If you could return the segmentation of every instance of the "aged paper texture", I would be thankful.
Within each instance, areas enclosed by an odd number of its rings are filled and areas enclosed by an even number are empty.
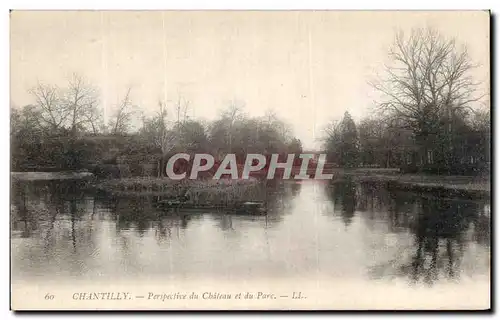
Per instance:
[[[484,11],[13,11],[10,15],[10,90],[11,188],[10,193],[11,309],[16,310],[481,310],[490,309],[491,206],[490,201],[490,12]]]

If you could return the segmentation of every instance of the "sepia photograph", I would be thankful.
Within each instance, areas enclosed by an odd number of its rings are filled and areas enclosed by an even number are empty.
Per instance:
[[[11,10],[10,15],[10,194],[10,258],[11,310],[263,310],[383,310],[491,310],[491,194],[490,11],[471,11],[211,10],[79,10]]]

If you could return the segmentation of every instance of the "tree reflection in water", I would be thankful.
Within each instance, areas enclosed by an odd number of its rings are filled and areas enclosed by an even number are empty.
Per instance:
[[[421,280],[429,284],[438,279],[440,273],[444,273],[447,278],[453,278],[457,275],[455,271],[463,254],[464,243],[463,234],[468,227],[471,216],[461,210],[459,205],[446,200],[422,198],[416,200],[416,204],[419,209],[419,214],[416,222],[412,225],[410,230],[414,234],[415,242],[415,247],[410,262],[404,262],[397,266],[397,271],[403,275],[408,276],[412,281],[417,282]]]
[[[357,202],[357,192],[355,183],[350,179],[348,178],[340,182],[335,183],[333,190],[334,190],[334,197],[335,207],[338,208],[337,204],[341,205],[340,206],[340,211],[343,221],[346,226],[350,225],[355,215],[356,206]]]
[[[490,238],[490,227],[489,205],[486,201],[472,201],[468,200],[436,198],[428,194],[417,194],[392,190],[387,185],[379,183],[356,183],[351,178],[336,182],[326,188],[326,193],[334,205],[333,215],[341,217],[345,225],[349,226],[357,214],[371,222],[371,226],[378,221],[384,222],[388,227],[386,232],[396,234],[410,233],[413,239],[407,247],[398,243],[398,249],[393,258],[371,267],[369,273],[372,278],[384,278],[403,277],[407,278],[413,283],[421,282],[431,284],[440,278],[456,279],[461,275],[461,264],[467,243],[473,241],[478,244],[489,248]]]
[[[165,243],[173,236],[180,236],[183,229],[187,229],[192,221],[205,217],[213,220],[222,231],[234,231],[244,225],[234,226],[234,218],[241,222],[246,221],[259,224],[264,228],[270,228],[280,223],[284,215],[290,212],[288,208],[292,199],[300,193],[301,184],[279,180],[267,180],[263,185],[267,210],[267,215],[261,216],[238,214],[222,210],[204,209],[191,210],[187,209],[158,209],[156,205],[157,197],[134,197],[130,196],[116,197],[106,194],[97,200],[102,206],[108,207],[116,224],[116,232],[129,231],[137,232],[142,238],[149,230],[153,230],[158,243]]]
[[[20,231],[23,238],[36,238],[41,240],[31,247],[21,247],[18,252],[22,260],[32,260],[31,265],[43,265],[46,261],[58,267],[53,272],[59,272],[63,270],[72,274],[82,274],[87,270],[88,258],[93,256],[97,247],[93,232],[94,230],[90,217],[92,211],[88,207],[95,203],[92,198],[85,194],[84,182],[80,181],[54,181],[14,181],[12,186],[11,209],[11,228],[13,232]],[[63,259],[62,252],[66,253],[72,257],[71,259]],[[40,272],[47,271],[40,268]]]
[[[453,279],[459,276],[460,264],[463,256],[466,243],[467,232],[471,229],[474,234],[482,233],[488,235],[489,229],[484,229],[485,225],[477,224],[481,219],[482,208],[483,204],[465,201],[422,197],[417,203],[421,210],[417,223],[411,229],[415,236],[416,250],[410,265],[401,265],[400,269],[403,274],[408,274],[415,281],[422,279],[427,283],[433,283],[442,272],[447,278]]]
[[[347,228],[352,223],[358,204],[358,192],[357,187],[353,180],[348,177],[344,178],[346,179],[338,180],[331,184],[327,184],[325,189],[327,196],[334,205],[332,213],[336,216],[339,215]]]

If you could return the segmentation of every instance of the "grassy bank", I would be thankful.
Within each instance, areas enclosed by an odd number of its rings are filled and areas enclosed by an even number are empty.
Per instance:
[[[467,176],[441,176],[419,175],[412,175],[406,174],[392,175],[372,174],[374,175],[360,176],[357,177],[358,180],[367,181],[378,181],[391,182],[405,186],[452,189],[459,190],[479,191],[490,192],[490,183],[489,179]]]
[[[186,180],[176,181],[165,178],[156,178],[142,177],[140,178],[130,178],[106,180],[98,183],[96,187],[101,190],[119,195],[152,195],[159,196],[165,199],[180,199],[184,202],[192,204],[211,204],[215,205],[222,204],[228,204],[243,201],[251,201],[262,200],[265,195],[260,182],[254,179],[244,180],[235,180],[225,179],[215,180],[211,179],[205,180]]]
[[[88,178],[92,178],[92,173],[86,172],[73,172],[67,171],[69,172],[11,172],[11,178],[15,180],[31,181],[44,180],[76,180]]]
[[[478,199],[483,199],[490,196],[491,183],[488,177],[458,176],[419,175],[411,174],[382,174],[361,175],[356,174],[351,176],[356,181],[367,182],[369,181],[387,183],[389,188],[413,192],[426,193],[431,193],[437,197],[452,197]],[[349,174],[344,175],[349,177]]]

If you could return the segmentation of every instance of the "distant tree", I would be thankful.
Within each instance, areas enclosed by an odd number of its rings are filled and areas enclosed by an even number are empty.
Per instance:
[[[355,122],[353,120],[350,114],[346,111],[343,119],[340,124],[341,139],[340,148],[339,152],[340,152],[341,165],[347,167],[355,167],[358,165],[359,149],[359,143],[358,134]]]
[[[273,110],[268,110],[265,115],[263,119],[263,130],[268,142],[267,148],[268,148],[270,152],[279,152],[286,149],[288,144],[291,142],[292,137],[291,133],[292,131],[289,125],[284,121],[279,118]]]
[[[96,135],[102,127],[102,113],[98,105],[99,102],[97,89],[86,83],[85,79],[79,75],[73,74],[66,91],[63,96],[63,103],[68,123],[69,130],[74,134],[78,131],[82,131],[88,128]]]
[[[403,159],[405,150],[414,145],[411,132],[407,129],[400,127],[397,122],[389,122],[381,117],[377,116],[375,117],[369,117],[362,119],[358,125],[359,147],[359,159],[362,164],[367,165],[374,165],[380,167],[389,167],[400,166]]]
[[[172,127],[167,118],[168,114],[167,106],[164,101],[158,101],[158,108],[155,114],[151,118],[143,117],[143,125],[139,132],[140,136],[149,144],[161,150],[161,154],[165,154],[174,148],[178,135],[170,128]]]
[[[340,150],[341,135],[339,123],[338,121],[332,121],[326,125],[324,129],[325,136],[323,139],[323,147],[327,153],[327,161],[339,165],[340,163],[340,158],[338,152],[339,148]]]
[[[39,113],[35,105],[27,105],[20,109],[18,108],[11,107],[10,114],[10,128],[11,136],[17,135],[22,131],[27,131],[27,130],[39,132],[40,128],[39,123]]]
[[[380,166],[384,164],[384,155],[386,146],[384,142],[384,132],[383,123],[378,119],[368,118],[362,120],[358,126],[360,151],[359,162],[365,165],[375,165]]]
[[[240,125],[246,118],[243,112],[244,104],[237,101],[233,100],[226,109],[222,111],[219,118],[213,122],[209,130],[215,153],[223,152],[221,153],[233,153],[233,149],[237,149],[238,133],[238,129]]]
[[[18,170],[22,164],[29,161],[34,162],[46,155],[40,148],[42,142],[46,135],[46,134],[39,125],[39,115],[36,110],[36,106],[28,105],[21,109],[17,108],[11,108],[10,117],[10,134],[11,166],[13,170]]]
[[[136,113],[136,111],[132,103],[130,96],[131,88],[128,88],[124,97],[119,104],[113,114],[109,122],[110,133],[115,135],[120,134],[124,134],[129,132],[131,128],[131,124],[133,117]]]
[[[243,111],[243,102],[232,101],[229,107],[221,112],[220,116],[208,126],[208,130],[211,148],[215,154],[222,156],[226,153],[235,153],[239,163],[245,160],[248,153],[257,153],[268,154],[275,153],[284,154],[288,153],[289,146],[293,141],[293,139],[289,125],[284,121],[278,118],[274,112],[267,112],[265,116],[261,117],[248,117]]]
[[[326,136],[324,144],[327,154],[327,160],[344,167],[356,167],[359,162],[359,152],[360,148],[358,134],[355,122],[354,121],[349,113],[345,112],[343,119],[339,122],[331,122],[325,129]]]
[[[296,138],[292,138],[288,145],[287,144],[288,153],[293,153],[298,154],[302,153],[303,149],[301,140]]]
[[[209,152],[209,141],[205,126],[202,122],[193,120],[187,120],[182,123],[179,129],[179,139],[178,144],[181,148],[187,152]]]
[[[176,101],[174,106],[176,118],[176,121],[177,125],[181,124],[182,122],[187,121],[188,117],[188,115],[187,115],[190,105],[190,101],[185,99],[180,95],[178,95],[177,101]]]
[[[239,121],[243,120],[244,117],[243,112],[244,105],[240,104],[236,101],[230,101],[230,105],[227,110],[224,111],[222,117],[224,125],[226,125],[226,131],[228,143],[228,152],[231,153],[233,152],[233,139],[236,134],[235,130],[236,126]]]
[[[489,132],[491,129],[491,118],[490,109],[488,108],[480,108],[482,109],[475,110],[475,111],[470,119],[470,126],[473,130]]]

